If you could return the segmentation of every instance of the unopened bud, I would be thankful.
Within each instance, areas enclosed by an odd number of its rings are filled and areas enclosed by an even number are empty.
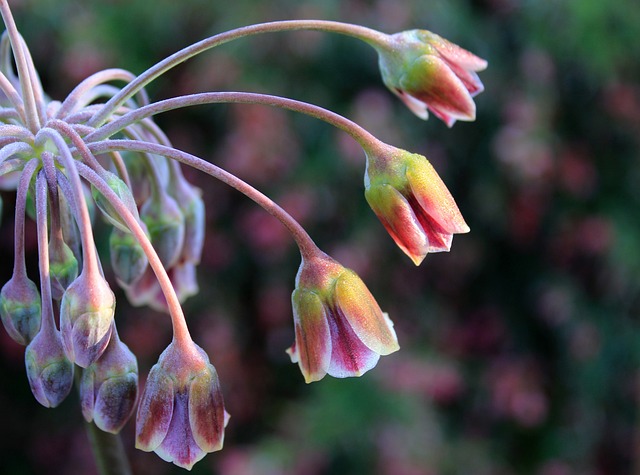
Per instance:
[[[137,398],[138,390],[138,371],[136,357],[119,338],[115,329],[113,329],[110,341],[102,356],[95,362],[83,371],[79,389],[83,416],[87,422],[93,421],[99,429],[115,434],[119,432],[132,415]]]
[[[110,237],[109,243],[111,262],[116,277],[121,285],[129,286],[141,278],[148,266],[148,260],[142,248],[132,233],[123,231],[117,227],[113,227]]]
[[[185,231],[185,227],[184,218],[180,209],[175,200],[165,193],[160,193],[158,197],[151,197],[142,207],[140,212],[142,220],[145,222],[151,239],[152,244],[165,268],[171,267],[179,258],[183,247]]]
[[[63,349],[60,332],[52,327],[38,333],[27,347],[25,354],[25,362],[28,380],[33,394],[40,404],[46,407],[57,407],[67,396],[72,388],[74,370],[73,365],[67,358]]]
[[[41,298],[36,284],[24,275],[19,274],[15,274],[2,288],[0,292],[0,317],[5,328],[10,337],[19,344],[26,345],[35,337],[41,326]]]
[[[135,201],[130,189],[118,176],[108,171],[104,171],[102,177],[107,185],[116,193],[122,202],[137,219],[138,213]],[[119,214],[111,204],[98,189],[92,186],[92,195],[95,202],[105,218],[108,222],[124,231],[128,231],[128,227]]]
[[[72,251],[68,245],[60,239],[50,242],[49,251],[49,266],[52,289],[52,297],[57,300],[61,299],[65,289],[78,277],[78,262]]]
[[[78,278],[66,289],[62,299],[60,313],[61,330],[64,348],[68,358],[80,366],[86,368],[97,360],[106,348],[111,334],[115,308],[115,297],[108,284],[102,276],[98,274],[82,272]]]

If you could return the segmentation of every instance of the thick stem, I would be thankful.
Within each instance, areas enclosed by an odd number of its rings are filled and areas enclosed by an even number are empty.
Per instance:
[[[86,423],[87,432],[96,464],[100,475],[130,475],[133,473],[126,455],[122,441],[119,434],[113,434],[102,431],[93,423]]]
[[[331,21],[317,20],[291,20],[257,24],[228,31],[205,39],[184,48],[156,64],[140,75],[133,81],[123,88],[121,92],[108,101],[101,110],[92,117],[88,124],[95,127],[102,125],[107,119],[111,113],[153,80],[172,68],[194,56],[214,47],[242,37],[270,32],[301,30],[312,30],[337,33],[353,37],[366,42],[371,45],[382,46],[388,42],[388,35],[372,29],[352,24]]]
[[[180,108],[199,105],[222,103],[233,103],[258,104],[277,107],[294,111],[319,119],[336,127],[350,135],[367,151],[377,150],[381,145],[381,141],[354,122],[336,113],[315,105],[292,99],[277,96],[255,93],[233,92],[208,92],[176,97],[156,102],[129,112],[117,119],[99,128],[85,137],[85,142],[96,142],[110,137],[130,125],[157,114]]]
[[[167,303],[172,322],[175,339],[181,342],[192,342],[180,303],[172,284],[163,265],[141,226],[133,215],[122,202],[113,190],[101,179],[97,173],[87,166],[81,163],[77,163],[77,168],[80,174],[97,189],[110,203],[126,224],[142,248],[157,279]]]

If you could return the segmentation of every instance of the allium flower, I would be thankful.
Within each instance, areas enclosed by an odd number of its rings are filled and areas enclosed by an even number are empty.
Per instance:
[[[361,279],[354,273],[326,255],[321,255],[311,260],[302,262],[296,280],[296,287],[292,295],[295,331],[295,343],[287,350],[293,363],[298,363],[307,383],[320,380],[327,374],[340,378],[362,375],[376,365],[380,356],[396,352],[399,348],[393,325],[387,314],[382,312],[377,303]]]
[[[418,265],[422,262],[428,252],[450,251],[453,234],[469,232],[469,227],[465,222],[451,194],[433,167],[424,156],[387,146],[383,153],[368,154],[365,178],[365,196],[369,204],[398,246]]]
[[[40,294],[35,283],[26,276],[17,272],[2,288],[0,292],[0,316],[5,329],[13,340],[23,345],[27,345],[35,336],[40,329],[41,323],[41,305]]]
[[[487,62],[443,38],[426,30],[411,30],[392,35],[384,47],[377,48],[379,55],[379,63],[384,84],[405,103],[414,114],[423,119],[428,119],[428,109],[450,127],[458,120],[473,121],[476,115],[476,107],[472,98],[484,90],[483,85],[475,72],[486,69]]]
[[[80,397],[83,416],[87,422],[94,422],[101,430],[112,433],[118,433],[129,419],[133,412],[138,394],[138,371],[136,357],[120,339],[114,325],[109,344],[99,359],[83,371],[80,383]]]
[[[220,450],[223,444],[224,430],[229,417],[224,408],[223,396],[219,385],[217,373],[205,352],[192,342],[186,349],[174,340],[161,355],[158,362],[150,371],[140,402],[136,422],[136,447],[145,451],[155,451],[160,457],[188,470],[208,453]]]

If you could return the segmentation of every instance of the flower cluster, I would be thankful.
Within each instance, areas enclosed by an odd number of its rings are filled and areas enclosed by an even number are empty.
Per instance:
[[[117,434],[136,410],[136,445],[188,470],[207,453],[221,449],[228,418],[216,370],[203,350],[192,341],[180,303],[198,291],[195,275],[205,240],[205,211],[200,191],[183,178],[181,164],[193,167],[239,190],[287,226],[303,257],[292,298],[296,342],[287,350],[308,383],[329,375],[340,377],[359,376],[374,367],[380,357],[400,349],[392,324],[360,278],[320,250],[297,222],[273,201],[234,175],[175,147],[153,121],[154,115],[180,107],[227,102],[264,104],[304,113],[330,123],[354,137],[366,152],[365,198],[399,247],[418,265],[428,252],[449,250],[453,234],[469,230],[447,188],[426,159],[383,143],[354,123],[320,107],[280,97],[249,93],[209,92],[149,102],[144,87],[177,64],[218,45],[240,37],[271,31],[306,29],[333,31],[363,40],[378,50],[383,81],[423,118],[427,107],[450,126],[455,119],[473,119],[476,110],[471,97],[483,89],[474,71],[484,68],[484,61],[428,32],[407,32],[392,36],[350,24],[312,20],[276,22],[231,30],[186,47],[137,76],[122,69],[109,69],[94,74],[79,84],[63,101],[50,100],[44,93],[26,44],[16,27],[6,0],[0,0],[0,11],[6,27],[0,45],[0,180],[16,189],[14,272],[0,292],[0,315],[9,337],[24,346],[27,376],[35,398],[46,407],[58,406],[70,392],[76,375],[83,417],[103,431]],[[146,305],[169,314],[173,327],[173,339],[150,372],[139,402],[137,358],[119,337],[116,324],[116,299],[110,281],[117,283],[134,305]],[[38,240],[39,286],[27,276],[24,245],[25,218],[35,218]],[[109,227],[110,267],[104,266],[93,239],[95,216],[101,216]]]

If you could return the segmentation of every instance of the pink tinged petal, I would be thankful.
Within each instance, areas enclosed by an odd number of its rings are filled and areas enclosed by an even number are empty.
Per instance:
[[[437,115],[445,116],[450,119],[471,121],[475,120],[476,107],[472,98],[464,84],[449,67],[446,62],[436,56],[424,55],[415,60],[411,65],[409,71],[400,78],[399,87],[415,98],[424,102]]]
[[[121,377],[109,379],[102,384],[97,395],[94,413],[94,421],[97,427],[103,431],[115,434],[119,433],[130,417],[134,409],[137,397],[137,375],[132,372]]]
[[[188,470],[192,468],[194,464],[203,458],[206,454],[197,444],[193,436],[189,420],[189,396],[188,391],[184,390],[176,393],[172,419],[166,436],[162,442],[154,451],[165,461],[172,462],[177,465]]]
[[[144,391],[141,397],[136,420],[136,448],[149,452],[155,450],[162,442],[166,436],[170,426],[174,409],[174,385],[172,380],[157,363],[150,371]]]
[[[439,39],[430,43],[448,63],[454,64],[463,69],[473,71],[481,71],[487,68],[488,62],[465,49],[447,40],[436,35],[431,34]]]
[[[334,300],[336,306],[344,316],[358,339],[371,350],[381,355],[387,355],[399,349],[397,338],[390,319],[383,313],[372,295],[359,276],[352,271],[347,270],[341,274],[336,283],[334,293]]]
[[[446,186],[428,160],[420,155],[413,155],[407,167],[406,175],[411,192],[423,210],[438,226],[433,228],[435,232],[456,234],[469,232],[469,228],[461,214],[454,199]]]
[[[402,251],[417,265],[422,262],[428,251],[429,242],[419,221],[406,198],[397,190],[388,184],[371,185],[365,192],[366,199],[390,235]]]
[[[426,103],[420,100],[415,98],[406,92],[396,88],[392,90],[416,116],[423,120],[427,120],[429,116],[428,108]]]
[[[377,365],[380,355],[366,346],[358,337],[353,330],[344,316],[338,308],[329,312],[329,325],[331,333],[332,347],[331,361],[327,373],[333,377],[342,378],[360,376]]]
[[[296,343],[288,350],[293,363],[298,362],[306,382],[308,383],[322,379],[327,372],[331,359],[332,348],[331,343],[331,335],[328,322],[327,310],[316,293],[302,289],[295,289],[292,295],[292,301],[294,317],[295,335]]]
[[[222,449],[224,438],[224,431],[228,418],[224,409],[223,397],[216,371],[213,366],[209,365],[207,369],[198,375],[191,384],[189,392],[189,421],[194,440],[201,449],[207,453]]]
[[[73,355],[73,361],[79,366],[86,368],[96,361],[104,351],[108,345],[112,330],[111,322],[97,312],[92,312],[83,315],[77,319],[73,325],[70,335],[65,346],[69,354]],[[105,329],[104,327],[107,323],[110,325]],[[65,334],[69,335],[69,331]]]

